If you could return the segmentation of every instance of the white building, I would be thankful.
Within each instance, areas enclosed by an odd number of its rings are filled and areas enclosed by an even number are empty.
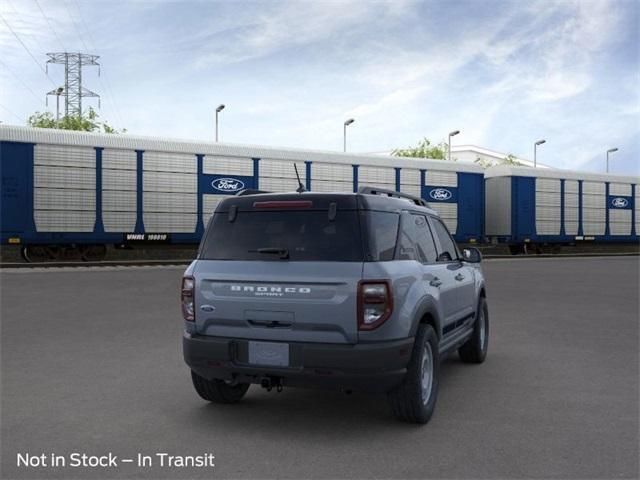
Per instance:
[[[510,154],[500,152],[486,148],[473,145],[453,145],[451,148],[451,154],[452,160],[467,163],[476,163],[476,159],[480,159],[480,164],[489,166],[494,165],[498,165]],[[530,167],[534,167],[534,161],[514,156],[515,161],[519,162],[523,166]],[[381,152],[371,152],[371,154],[380,155],[391,155],[392,151],[385,151]],[[554,168],[547,165],[537,162],[537,168]]]
[[[479,158],[483,161],[488,163],[499,164],[508,154],[473,145],[453,145],[451,148],[451,153],[452,159],[463,162],[473,163]],[[516,161],[527,167],[533,167],[535,163],[531,160],[525,159],[518,157],[514,157]],[[539,162],[537,164],[537,168],[552,168]]]

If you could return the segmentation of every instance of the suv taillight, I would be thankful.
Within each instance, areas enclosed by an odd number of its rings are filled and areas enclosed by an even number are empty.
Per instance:
[[[389,281],[385,280],[374,280],[370,281],[360,281],[358,287],[358,330],[372,330],[378,327],[390,317],[393,309],[393,300]]]
[[[183,316],[186,321],[195,321],[194,310],[194,297],[195,279],[190,276],[186,276],[182,278],[181,297],[181,303]]]

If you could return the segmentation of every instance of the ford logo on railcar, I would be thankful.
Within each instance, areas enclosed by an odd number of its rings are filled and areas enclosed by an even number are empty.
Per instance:
[[[448,190],[443,188],[439,188],[431,190],[430,194],[429,194],[431,198],[438,201],[442,201],[450,199],[452,195],[451,191]]]
[[[617,198],[612,199],[612,206],[616,208],[623,208],[627,207],[629,203],[627,199],[621,197],[617,197]]]
[[[243,184],[245,183],[240,180],[232,178],[221,178],[214,180],[211,184],[214,189],[225,192],[236,192],[244,189],[245,185]]]

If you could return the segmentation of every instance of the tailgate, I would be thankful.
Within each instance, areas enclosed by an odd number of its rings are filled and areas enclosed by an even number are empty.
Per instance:
[[[261,340],[336,343],[357,343],[357,286],[362,274],[362,262],[294,262],[198,260],[194,274],[196,280],[195,297],[196,327],[199,334],[215,336]]]

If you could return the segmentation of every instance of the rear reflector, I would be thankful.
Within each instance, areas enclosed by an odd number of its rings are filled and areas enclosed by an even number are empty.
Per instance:
[[[253,205],[254,208],[310,208],[313,206],[313,202],[308,200],[294,200],[292,201],[268,201],[254,202]]]

